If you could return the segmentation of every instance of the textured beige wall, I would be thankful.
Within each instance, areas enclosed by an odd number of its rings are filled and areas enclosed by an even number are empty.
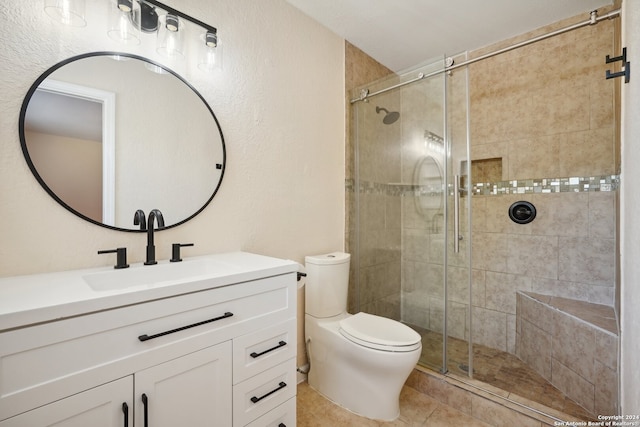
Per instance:
[[[344,41],[281,0],[183,0],[177,6],[186,13],[217,26],[224,48],[223,72],[204,75],[190,63],[169,66],[185,76],[205,98],[217,115],[225,136],[228,160],[226,173],[220,190],[211,205],[189,223],[156,234],[157,257],[168,260],[172,242],[195,242],[185,256],[237,250],[243,250],[301,261],[305,255],[344,249]],[[126,246],[132,263],[144,260],[146,238],[143,234],[118,232],[93,225],[70,214],[47,195],[32,176],[23,158],[18,137],[18,120],[21,103],[32,82],[53,63],[79,53],[100,50],[125,50],[165,63],[155,52],[153,35],[140,46],[124,48],[107,37],[104,30],[105,12],[93,13],[86,28],[67,28],[54,23],[43,13],[42,3],[5,0],[0,8],[1,21],[13,24],[0,27],[0,91],[3,95],[0,105],[0,224],[0,275],[7,276],[87,267],[113,265],[113,259],[95,254],[98,250]],[[100,7],[108,2],[89,0],[86,5]]]

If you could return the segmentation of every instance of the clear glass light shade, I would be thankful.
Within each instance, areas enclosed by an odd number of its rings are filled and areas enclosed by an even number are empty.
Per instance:
[[[176,17],[172,15],[163,15],[158,17],[158,24],[156,48],[158,53],[170,59],[182,59],[184,56],[184,46],[183,37],[185,32],[184,23]]]
[[[119,0],[109,0],[109,21],[108,36],[112,39],[124,44],[136,45],[140,43],[140,24],[132,17],[139,16],[140,10],[140,4],[136,1],[129,2],[124,5],[129,7],[119,6]]]
[[[85,0],[45,0],[45,4],[44,9],[48,16],[49,16],[56,21],[66,25],[77,27],[82,27],[86,26],[85,13]]]
[[[214,46],[212,43],[206,43],[207,38],[205,33],[198,42],[198,68],[203,71],[207,72],[211,72],[222,69],[222,46],[219,39],[215,38],[217,42]]]

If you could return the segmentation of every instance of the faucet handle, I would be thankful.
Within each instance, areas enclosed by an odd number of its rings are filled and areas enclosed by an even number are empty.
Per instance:
[[[192,243],[181,244],[179,243],[176,243],[172,244],[172,257],[169,262],[180,262],[182,261],[180,253],[180,248],[183,247],[187,247],[194,246],[194,244]]]
[[[100,250],[96,253],[100,254],[113,253],[117,253],[117,262],[114,268],[119,269],[128,268],[130,264],[127,264],[127,252],[126,247],[119,247],[121,248],[106,250]]]

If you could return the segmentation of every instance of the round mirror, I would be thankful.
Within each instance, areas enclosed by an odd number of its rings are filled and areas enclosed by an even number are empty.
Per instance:
[[[225,170],[226,154],[223,135],[216,117],[204,98],[188,83],[174,72],[139,56],[110,52],[96,52],[70,58],[50,68],[32,85],[24,100],[20,114],[19,129],[22,148],[26,160],[35,177],[49,194],[71,212],[95,224],[124,231],[141,231],[132,221],[138,208],[147,213],[154,209],[162,211],[166,229],[186,222],[202,211],[212,200],[220,186]]]

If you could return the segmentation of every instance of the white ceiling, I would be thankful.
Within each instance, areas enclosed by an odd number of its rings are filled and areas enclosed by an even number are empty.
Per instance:
[[[362,50],[379,62],[396,72],[410,68],[431,59],[478,48],[515,36],[557,21],[584,13],[586,21],[589,17],[589,12],[605,5],[613,4],[612,0],[313,0],[286,0],[292,5]]]

